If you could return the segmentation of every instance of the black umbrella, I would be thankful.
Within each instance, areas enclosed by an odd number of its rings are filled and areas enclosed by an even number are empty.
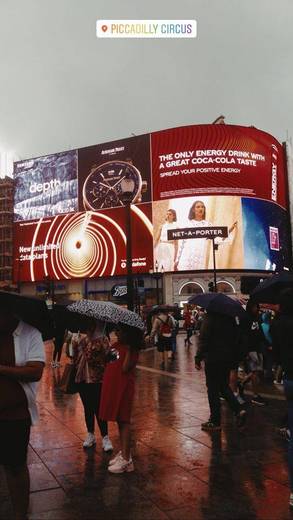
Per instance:
[[[33,297],[12,292],[0,291],[0,306],[11,310],[23,321],[38,329],[42,334],[44,340],[52,338],[53,333],[50,315],[45,301]]]
[[[189,298],[188,303],[200,306],[209,312],[213,312],[234,317],[244,315],[245,311],[239,301],[232,298],[222,293],[202,293]]]
[[[86,323],[84,317],[80,314],[76,312],[72,312],[68,310],[66,305],[56,304],[50,312],[54,325],[57,330],[61,330],[61,329],[65,330],[67,329],[72,332],[85,332],[86,328]]]
[[[279,303],[280,294],[284,289],[293,288],[293,274],[289,272],[281,272],[281,273],[269,276],[264,281],[259,283],[251,293],[250,296],[253,301],[263,303],[270,303],[274,304]]]

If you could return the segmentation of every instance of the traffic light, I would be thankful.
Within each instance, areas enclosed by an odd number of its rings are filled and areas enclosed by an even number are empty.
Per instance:
[[[209,282],[208,284],[209,292],[214,292],[214,283],[213,282]]]

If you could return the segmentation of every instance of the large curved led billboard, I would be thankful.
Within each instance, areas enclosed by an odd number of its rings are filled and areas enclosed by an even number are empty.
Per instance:
[[[230,125],[194,125],[170,129],[16,163],[14,170],[15,185],[14,226],[15,279],[21,281],[41,280],[48,276],[57,279],[86,278],[126,274],[126,242],[125,211],[123,207],[122,186],[125,179],[131,182],[133,193],[132,217],[133,271],[146,274],[156,261],[167,272],[185,272],[212,269],[212,242],[204,237],[171,240],[169,231],[182,229],[199,230],[203,227],[221,226],[227,228],[227,236],[217,239],[217,269],[274,271],[290,264],[290,253],[288,240],[287,185],[282,145],[270,135],[257,129]]]

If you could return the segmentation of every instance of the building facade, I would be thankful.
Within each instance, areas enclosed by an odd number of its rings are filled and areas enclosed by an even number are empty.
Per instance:
[[[12,178],[6,176],[6,177],[0,179],[0,286],[3,287],[11,286],[12,282],[13,249],[12,247],[13,233],[13,182]]]
[[[51,293],[55,300],[73,300],[84,296],[101,300],[124,301],[128,258],[127,247],[131,236],[134,290],[137,306],[163,302],[183,305],[191,294],[212,290],[215,283],[214,269],[216,258],[217,290],[240,294],[242,276],[267,276],[273,272],[292,268],[292,251],[289,220],[290,206],[287,174],[291,175],[288,160],[288,149],[267,133],[256,128],[231,125],[190,125],[133,137],[18,162],[14,166],[14,269],[16,281],[22,285],[22,291],[42,296]],[[127,184],[131,197],[131,235],[127,231],[125,205],[123,198],[123,184]],[[216,232],[224,235],[209,235]]]

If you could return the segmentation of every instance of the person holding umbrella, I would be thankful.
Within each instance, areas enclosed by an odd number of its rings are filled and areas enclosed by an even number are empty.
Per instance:
[[[143,344],[144,324],[139,315],[110,302],[82,300],[67,306],[68,313],[64,316],[72,328],[73,322],[72,317],[80,323],[86,318],[90,317],[96,320],[116,325],[118,332],[117,336],[118,342],[114,346],[117,353],[116,360],[107,364],[103,378],[99,415],[99,421],[117,421],[119,428],[122,449],[109,465],[109,470],[116,473],[128,472],[134,470],[130,454],[130,420],[134,391],[134,375],[135,367],[138,357],[138,351]]]
[[[293,288],[282,291],[279,297],[280,307],[280,315],[273,321],[271,329],[272,338],[273,354],[274,358],[279,365],[281,365],[284,371],[284,387],[288,410],[288,423],[290,434],[288,453],[289,476],[290,484],[290,493],[289,504],[290,508],[293,508],[293,350],[292,346],[293,328]]]
[[[241,406],[232,391],[229,385],[229,378],[231,369],[238,360],[238,326],[235,318],[241,311],[241,306],[224,295],[219,294],[217,295],[206,295],[206,304],[203,303],[205,295],[200,295],[202,300],[198,301],[199,296],[192,299],[198,299],[194,303],[201,305],[205,305],[207,311],[202,324],[199,337],[199,346],[195,358],[195,368],[201,371],[201,362],[205,361],[205,369],[206,381],[210,411],[210,419],[206,422],[202,424],[202,429],[206,431],[221,431],[221,413],[220,396],[225,398],[236,417],[238,427],[242,427],[246,419],[246,411]]]
[[[110,473],[117,473],[132,472],[134,467],[130,451],[131,441],[131,413],[134,396],[135,382],[135,369],[138,359],[139,351],[143,344],[143,338],[144,332],[142,328],[138,328],[121,323],[116,327],[117,342],[113,346],[119,353],[119,358],[106,366],[103,383],[100,407],[100,418],[105,421],[115,421],[118,426],[120,438],[121,449],[115,457],[110,461],[108,469]]]
[[[113,447],[108,435],[108,429],[107,422],[99,419],[99,408],[102,388],[102,384],[106,361],[106,354],[110,347],[109,341],[105,334],[105,323],[92,317],[84,318],[86,333],[79,341],[72,341],[73,356],[73,360],[76,370],[75,382],[84,408],[85,420],[88,433],[86,438],[83,443],[83,448],[90,448],[96,444],[95,432],[95,416],[101,433],[103,450],[106,452],[112,451]]]

